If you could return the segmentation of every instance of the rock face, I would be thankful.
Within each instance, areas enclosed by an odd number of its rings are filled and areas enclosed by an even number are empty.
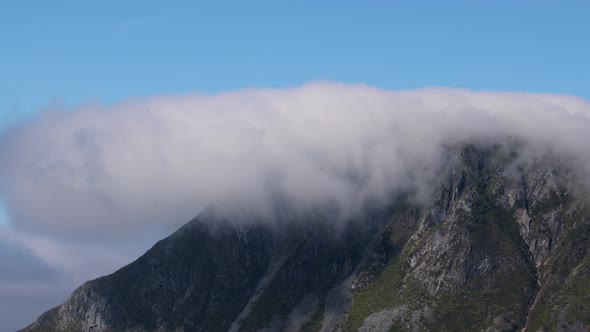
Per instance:
[[[77,289],[65,303],[47,312],[23,331],[424,331],[590,331],[590,214],[583,191],[575,187],[572,173],[550,155],[524,160],[517,152],[494,146],[467,146],[455,151],[434,193],[433,203],[416,205],[411,199],[397,198],[388,206],[368,210],[364,215],[346,223],[332,223],[328,212],[269,223],[233,223],[211,212],[204,213],[155,246],[136,261],[110,275],[88,282]]]

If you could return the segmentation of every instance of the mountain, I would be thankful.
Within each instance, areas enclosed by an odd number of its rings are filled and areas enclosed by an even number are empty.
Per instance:
[[[84,283],[63,304],[43,314],[24,331],[355,331],[590,331],[590,213],[582,185],[568,166],[550,153],[534,157],[523,156],[520,150],[494,145],[467,145],[453,151],[428,203],[419,203],[408,194],[395,196],[386,204],[376,204],[348,221],[334,222],[330,208],[311,213],[279,212],[274,223],[250,221],[241,222],[211,208],[156,245],[140,258],[112,274]]]

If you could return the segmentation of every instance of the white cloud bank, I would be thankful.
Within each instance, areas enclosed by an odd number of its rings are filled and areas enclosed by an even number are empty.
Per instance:
[[[88,105],[72,110],[52,110],[10,130],[0,138],[0,191],[16,224],[27,229],[64,234],[120,233],[148,225],[180,226],[211,202],[232,200],[264,205],[276,193],[287,195],[292,202],[305,206],[335,201],[352,210],[368,197],[381,197],[392,190],[411,187],[415,180],[407,176],[420,167],[437,162],[442,145],[478,139],[510,136],[545,145],[590,160],[590,150],[585,146],[590,140],[590,104],[585,100],[570,96],[538,94],[482,92],[437,88],[409,91],[388,91],[367,86],[332,83],[313,83],[296,88],[280,90],[256,89],[230,92],[209,96],[197,95],[134,100],[112,106]]]

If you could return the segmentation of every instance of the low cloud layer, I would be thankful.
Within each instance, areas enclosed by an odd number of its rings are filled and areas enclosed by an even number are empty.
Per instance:
[[[435,88],[411,91],[388,91],[367,86],[332,83],[313,83],[296,88],[279,90],[257,89],[237,91],[208,96],[194,95],[132,100],[112,106],[88,105],[69,110],[48,110],[35,118],[10,129],[0,139],[0,192],[16,225],[24,229],[59,234],[124,234],[148,226],[178,227],[213,202],[233,202],[262,209],[276,196],[286,197],[293,203],[305,208],[327,203],[336,203],[344,209],[353,211],[369,198],[379,199],[396,190],[411,188],[421,181],[419,170],[435,166],[443,146],[474,140],[507,137],[518,138],[590,160],[586,143],[590,141],[590,103],[579,98],[559,95],[485,92]]]
[[[42,280],[56,279],[60,277],[59,272],[31,252],[25,247],[17,243],[8,241],[0,236],[0,266],[4,267],[0,271],[0,284],[7,282],[32,282]]]
[[[15,331],[28,325],[43,312],[62,303],[73,290],[87,280],[111,273],[141,255],[156,241],[164,236],[162,234],[145,234],[130,236],[120,241],[79,241],[75,238],[65,239],[58,239],[43,235],[35,235],[20,231],[9,225],[0,225],[0,296],[0,330],[5,331]]]

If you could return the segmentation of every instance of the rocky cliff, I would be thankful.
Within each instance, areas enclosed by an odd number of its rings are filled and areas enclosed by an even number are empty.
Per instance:
[[[136,261],[110,275],[88,282],[77,289],[65,303],[47,312],[22,331],[397,331],[589,331],[590,324],[590,217],[583,188],[568,167],[550,154],[521,158],[518,150],[495,146],[465,146],[453,150],[429,203],[416,203],[413,199],[396,196],[388,205],[367,209],[365,213],[345,222],[333,223],[329,210],[311,214],[280,218],[274,223],[236,222],[212,211],[204,213],[155,246]]]

